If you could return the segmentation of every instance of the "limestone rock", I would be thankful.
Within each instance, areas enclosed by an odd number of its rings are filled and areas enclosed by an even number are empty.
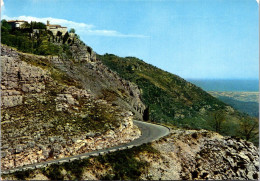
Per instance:
[[[48,67],[44,68],[41,66],[57,60],[46,57],[19,53],[5,46],[1,46],[1,60],[2,76],[1,87],[3,91],[2,98],[2,120],[1,127],[2,153],[1,168],[6,169],[44,161],[48,159],[63,158],[61,157],[76,155],[98,149],[102,149],[124,143],[128,142],[140,136],[140,131],[132,124],[133,114],[113,106],[106,101],[95,98],[91,92],[83,88],[79,88],[70,84],[68,85],[60,80],[60,72],[55,72],[55,75],[51,74]],[[106,107],[110,111],[118,111],[117,119],[113,120],[118,126],[105,123],[108,130],[102,131],[92,131],[85,128],[83,129],[77,121],[81,121],[84,117],[88,116],[86,109],[88,110],[94,106],[94,104]],[[83,55],[94,67],[93,71],[98,64],[96,64],[95,54],[90,48],[87,54]],[[59,64],[64,65],[64,60],[59,60]],[[64,117],[64,113],[72,117]],[[96,69],[100,74],[102,71]],[[86,110],[81,110],[83,106]]]
[[[225,137],[213,132],[202,130],[199,131],[195,130],[176,130],[172,130],[171,135],[164,139],[153,143],[153,147],[157,149],[160,152],[161,156],[155,159],[149,158],[152,156],[142,154],[141,159],[148,160],[150,164],[147,175],[148,173],[151,179],[158,180],[160,179],[165,180],[185,180],[183,179],[192,180],[196,179],[203,180],[207,179],[214,180],[223,180],[227,179],[236,180],[243,180],[248,179],[253,180],[257,180],[259,176],[258,171],[259,166],[258,159],[258,149],[249,142],[241,139],[234,139],[230,137]],[[144,174],[142,178],[146,178]]]

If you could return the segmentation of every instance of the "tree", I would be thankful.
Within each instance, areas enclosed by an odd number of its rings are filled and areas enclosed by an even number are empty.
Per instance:
[[[31,28],[34,29],[46,29],[46,25],[43,23],[39,22],[31,21]]]
[[[4,18],[1,22],[1,31],[4,32],[9,32],[12,28]]]
[[[64,45],[67,41],[69,37],[69,35],[67,31],[63,38],[63,43]]]
[[[26,29],[31,28],[31,26],[28,22],[24,22],[21,26],[21,28]]]
[[[60,36],[58,37],[62,36],[62,32],[58,31],[56,36]]]
[[[75,33],[75,29],[73,28],[72,27],[69,31],[69,33]]]
[[[239,132],[238,130],[239,135],[243,137],[244,139],[249,140],[253,139],[257,136],[259,132],[258,127],[258,119],[256,118],[244,118],[240,121],[239,128]]]
[[[143,120],[145,121],[149,121],[149,105],[144,111],[143,116]]]
[[[222,126],[222,125],[225,121],[225,112],[221,110],[219,111],[217,111],[213,112],[212,117],[211,119],[213,124],[212,126],[215,131],[219,133],[220,133]]]

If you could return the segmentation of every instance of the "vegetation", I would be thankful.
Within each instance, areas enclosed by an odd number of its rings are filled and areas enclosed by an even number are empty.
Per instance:
[[[64,44],[66,43],[68,39],[68,35],[63,36],[59,35],[55,37],[52,33],[52,32],[46,30],[46,25],[40,22],[36,22],[24,23],[21,27],[20,29],[12,29],[10,25],[8,24],[6,20],[2,20],[1,23],[1,42],[6,45],[11,46],[18,49],[19,50],[26,53],[31,53],[39,55],[58,55],[62,53],[64,49],[63,45],[54,44],[54,40],[56,40],[61,43]],[[38,31],[33,31],[36,30]]]
[[[98,161],[103,165],[108,163],[112,168],[112,172],[108,173],[106,174],[108,175],[103,176],[102,180],[139,180],[141,175],[141,174],[145,172],[145,168],[147,167],[149,163],[147,162],[141,161],[136,158],[141,152],[144,152],[152,154],[159,154],[159,152],[150,145],[152,144],[143,144],[142,146],[134,147],[134,148],[121,151],[108,154],[105,155],[101,157],[97,157]]]
[[[137,84],[142,91],[142,101],[149,107],[150,111],[150,119],[157,122],[169,122],[174,124],[178,124],[180,120],[187,118],[191,118],[196,116],[200,116],[198,113],[201,108],[210,105],[209,110],[212,110],[224,108],[226,105],[220,101],[214,98],[205,92],[201,89],[187,82],[183,79],[177,76],[164,71],[159,69],[140,60],[136,58],[130,57],[124,58],[118,57],[114,55],[108,54],[103,55],[105,56],[99,56],[99,59],[106,65],[114,71],[116,71],[120,76]]]
[[[220,133],[221,130],[223,125],[223,122],[225,122],[225,113],[222,111],[215,111],[217,112],[213,112],[213,119],[211,119],[213,122],[213,127],[215,127],[215,131],[219,133]]]
[[[198,87],[175,75],[171,74],[144,62],[143,61],[133,57],[122,58],[111,54],[107,54],[103,55],[99,55],[98,58],[111,69],[119,74],[123,78],[137,84],[141,91],[141,96],[142,100],[148,108],[144,113],[144,121],[149,119],[154,122],[166,123],[189,129],[206,129],[215,131],[225,135],[242,137],[240,130],[240,123],[243,118],[250,119],[248,115],[239,112],[235,110],[229,110],[228,105],[210,95]],[[256,144],[259,144],[252,138],[249,139]]]
[[[71,33],[75,33],[76,32],[74,28],[72,28],[68,31]]]
[[[219,99],[227,104],[231,105],[231,106],[240,111],[248,114],[251,116],[255,117],[259,117],[259,93],[257,92],[223,92],[213,91],[209,91],[210,94]]]
[[[251,140],[255,141],[258,140],[258,136],[259,132],[258,127],[258,120],[255,118],[248,119],[244,118],[245,119],[242,119],[239,125],[239,132],[243,139],[244,138],[246,140]]]
[[[30,177],[33,173],[35,171],[29,170],[25,170],[27,171],[18,171],[13,174],[14,176],[15,177],[19,180],[26,180],[26,178]]]
[[[150,120],[149,117],[149,106],[144,110],[143,117],[144,122],[145,121],[149,121]]]
[[[257,102],[247,102],[236,100],[232,98],[223,96],[219,96],[218,98],[222,101],[230,105],[240,111],[248,114],[251,116],[255,117],[259,117],[259,103]]]
[[[69,162],[61,164],[54,164],[48,167],[44,168],[41,169],[41,172],[50,179],[53,180],[65,180],[66,178],[66,177],[70,180],[82,180],[82,175],[85,167],[89,167],[90,165],[89,159],[85,159],[81,160],[76,160],[72,162]],[[66,172],[64,173],[63,174],[63,169]]]

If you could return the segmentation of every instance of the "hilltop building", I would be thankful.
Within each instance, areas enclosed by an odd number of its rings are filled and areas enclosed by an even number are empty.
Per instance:
[[[46,29],[52,32],[54,36],[55,34],[56,36],[59,31],[63,34],[61,35],[65,35],[67,31],[67,27],[63,27],[60,25],[51,25],[49,21],[47,21]]]
[[[10,24],[13,29],[17,28],[21,28],[21,26],[25,23],[29,23],[27,21],[21,20],[11,20],[6,22],[9,24]]]

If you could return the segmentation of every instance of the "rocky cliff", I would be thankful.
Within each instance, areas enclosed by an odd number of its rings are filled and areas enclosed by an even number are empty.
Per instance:
[[[41,56],[31,55],[20,53],[6,46],[1,46],[1,68],[2,72],[1,81],[1,88],[2,92],[1,103],[1,134],[2,146],[1,151],[2,161],[1,168],[6,169],[25,165],[51,159],[60,158],[94,150],[109,147],[130,141],[140,136],[140,131],[134,126],[132,121],[133,117],[132,113],[101,99],[95,98],[95,95],[81,87],[80,84],[72,79],[63,72],[51,65],[52,59]]]
[[[64,72],[68,76],[72,79],[77,81],[83,89],[89,90],[94,97],[103,99],[113,104],[121,107],[132,112],[133,112],[135,118],[142,119],[143,113],[145,106],[141,99],[141,94],[139,89],[137,85],[120,77],[117,73],[113,72],[98,59],[96,57],[96,53],[92,49],[92,48],[86,45],[79,39],[75,39],[75,42],[69,47],[70,57],[63,56],[59,57],[50,57],[50,61],[51,65],[60,71]]]
[[[258,174],[259,170],[259,161],[258,148],[253,145],[252,143],[238,138],[224,137],[217,133],[204,130],[196,131],[198,130],[185,130],[175,129],[168,137],[154,143],[152,145],[155,149],[159,150],[160,155],[153,155],[144,153],[139,155],[139,158],[147,161],[151,163],[146,173],[142,175],[142,178],[150,178],[156,180],[160,179],[165,180],[177,179],[178,180],[203,180],[207,179],[216,180],[224,180],[228,179],[235,180],[242,180],[246,179],[253,180],[257,180],[259,176]]]

